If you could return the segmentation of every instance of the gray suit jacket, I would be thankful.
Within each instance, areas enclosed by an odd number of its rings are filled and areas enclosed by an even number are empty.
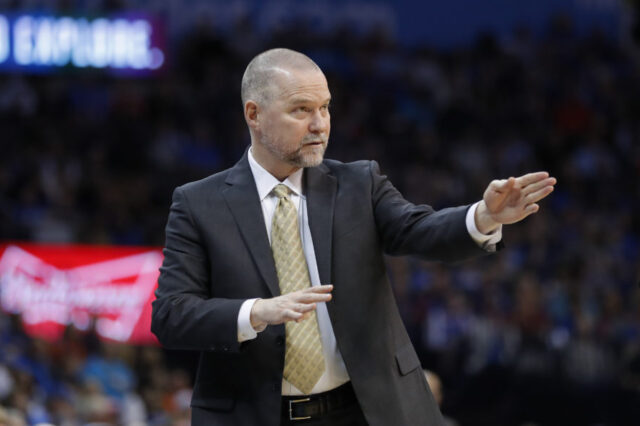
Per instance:
[[[165,257],[153,306],[152,331],[167,348],[201,351],[192,403],[194,424],[279,426],[285,331],[283,325],[269,326],[254,339],[240,344],[237,340],[237,319],[241,304],[248,298],[269,298],[279,294],[278,281],[255,184],[246,155],[232,168],[175,189],[166,230]],[[321,282],[334,284],[333,299],[327,305],[336,339],[361,407],[370,425],[443,425],[442,417],[424,379],[420,363],[400,318],[384,266],[384,253],[395,255],[413,254],[431,260],[452,261],[485,253],[470,237],[465,224],[466,206],[435,211],[430,206],[409,204],[379,170],[376,162],[362,161],[346,164],[326,159],[320,166],[304,170],[304,187],[308,204],[309,221]]]

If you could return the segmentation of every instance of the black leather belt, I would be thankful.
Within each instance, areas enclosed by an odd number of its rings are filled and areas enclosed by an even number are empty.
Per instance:
[[[357,403],[357,399],[351,383],[347,382],[339,387],[329,391],[317,394],[292,396],[282,396],[282,416],[291,421],[304,420],[321,417],[335,410]]]

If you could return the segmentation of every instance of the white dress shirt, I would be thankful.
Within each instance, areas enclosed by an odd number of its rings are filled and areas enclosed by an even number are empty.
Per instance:
[[[307,205],[306,198],[302,191],[302,180],[303,168],[297,171],[281,182],[262,167],[254,158],[250,149],[248,155],[248,160],[256,185],[262,208],[267,234],[271,241],[271,232],[272,220],[278,199],[272,191],[275,186],[281,183],[286,185],[292,191],[290,198],[297,210],[303,249],[308,267],[311,285],[314,286],[333,283],[320,283],[319,275],[311,233],[308,222]],[[317,316],[322,343],[325,362],[325,371],[312,390],[312,394],[323,392],[333,389],[348,381],[349,377],[342,357],[338,349],[326,305],[325,303],[316,303]],[[481,246],[489,251],[495,251],[495,245],[502,239],[501,227],[492,233],[486,235],[479,232],[475,224],[475,212],[478,203],[474,203],[468,211],[466,217],[466,226],[472,238]],[[238,317],[238,341],[241,342],[255,338],[258,332],[251,327],[250,314],[253,305],[257,299],[249,299],[242,304]],[[287,381],[283,379],[282,395],[302,395],[301,391]]]

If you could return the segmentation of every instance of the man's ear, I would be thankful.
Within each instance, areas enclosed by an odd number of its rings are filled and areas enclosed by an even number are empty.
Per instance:
[[[250,128],[255,129],[258,125],[259,107],[257,103],[251,100],[247,100],[244,105],[244,114],[247,124]]]

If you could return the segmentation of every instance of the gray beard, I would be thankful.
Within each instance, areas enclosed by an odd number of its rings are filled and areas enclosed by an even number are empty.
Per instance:
[[[323,159],[324,153],[328,144],[328,137],[324,136],[308,135],[302,140],[298,149],[292,152],[286,152],[277,144],[265,137],[262,138],[261,142],[268,150],[282,160],[291,165],[299,168],[314,167],[322,163]],[[312,152],[304,153],[302,151],[303,145],[316,140],[322,139],[322,149],[319,153],[316,148]]]

